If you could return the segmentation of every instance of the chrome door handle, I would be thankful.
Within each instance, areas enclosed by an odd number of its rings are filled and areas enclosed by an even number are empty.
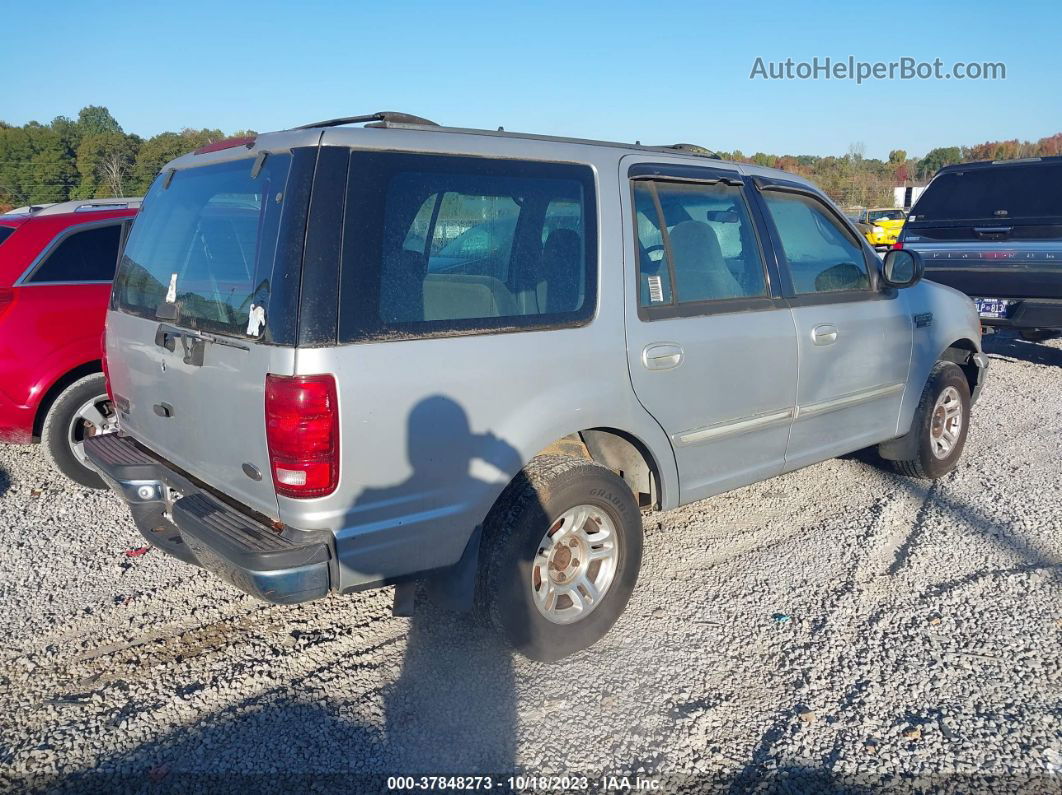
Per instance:
[[[821,346],[829,345],[836,342],[838,338],[838,330],[833,324],[823,324],[813,328],[811,337],[814,345]]]
[[[648,370],[667,370],[678,366],[682,361],[684,354],[682,347],[675,343],[652,343],[644,347],[642,354],[642,363]]]

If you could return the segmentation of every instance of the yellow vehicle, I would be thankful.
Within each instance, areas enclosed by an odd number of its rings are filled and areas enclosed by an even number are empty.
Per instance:
[[[876,209],[865,209],[860,212],[858,219],[860,227],[869,243],[877,249],[890,247],[897,242],[901,230],[906,220],[906,214],[902,209],[890,208],[880,208]]]

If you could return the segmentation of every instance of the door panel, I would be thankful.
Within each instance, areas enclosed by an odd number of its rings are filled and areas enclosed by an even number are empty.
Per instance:
[[[623,197],[625,218],[634,219],[633,229],[628,225],[626,322],[629,370],[637,397],[670,437],[679,471],[680,501],[686,503],[777,474],[782,470],[790,426],[795,411],[797,347],[791,311],[778,296],[764,266],[762,246],[739,174],[729,169],[686,169],[681,176],[685,183],[669,182],[666,170],[654,169],[651,179],[633,181]],[[622,184],[626,185],[631,158],[620,164]]]
[[[786,471],[879,442],[894,436],[910,363],[913,326],[896,292],[879,290],[866,247],[832,207],[810,191],[766,188],[759,194],[776,246],[776,252],[785,280],[797,336],[799,367],[796,414],[786,454]]]
[[[793,317],[797,328],[800,371],[797,391],[798,413],[793,426],[786,458],[786,471],[867,446],[894,436],[909,367],[913,330],[901,301],[885,299],[793,307]],[[825,344],[813,338],[814,330],[828,324],[835,329],[833,342]]]
[[[790,310],[782,309],[670,319],[647,323],[636,318],[628,318],[628,359],[632,380],[638,398],[663,427],[672,442],[679,471],[681,503],[696,500],[781,473],[795,400],[797,350]],[[683,348],[682,363],[668,369],[650,369],[641,357],[644,349],[663,339]]]

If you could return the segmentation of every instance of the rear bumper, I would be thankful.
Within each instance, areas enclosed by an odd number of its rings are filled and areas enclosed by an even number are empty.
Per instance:
[[[1062,329],[1062,299],[1010,299],[1018,301],[1007,309],[1007,318],[981,318],[982,325],[1018,329]]]
[[[255,597],[277,604],[292,604],[320,598],[331,591],[334,540],[331,533],[298,531],[288,528],[278,530],[268,523],[232,508],[126,436],[114,434],[86,439],[85,450],[88,458],[113,491],[128,504],[140,533],[153,545],[186,562],[199,565]]]

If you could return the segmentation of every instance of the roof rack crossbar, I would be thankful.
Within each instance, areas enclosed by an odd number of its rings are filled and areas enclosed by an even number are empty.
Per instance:
[[[429,126],[440,126],[435,122],[415,115],[392,111],[383,111],[370,114],[355,116],[341,117],[299,126],[293,129],[299,130],[323,127],[331,127],[352,124],[372,122],[381,122],[385,124],[399,124]]]

